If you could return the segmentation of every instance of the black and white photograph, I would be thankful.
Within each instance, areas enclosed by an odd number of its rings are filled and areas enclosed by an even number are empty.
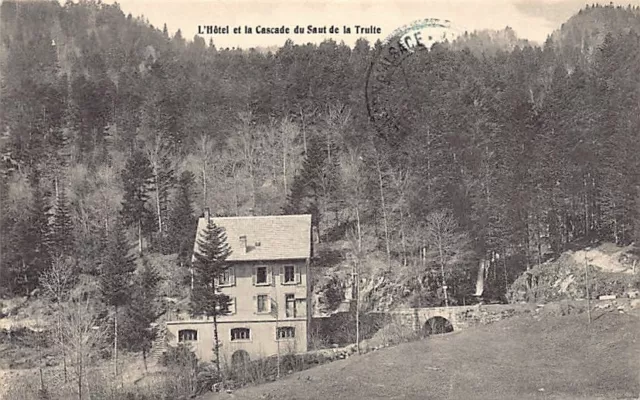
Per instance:
[[[363,400],[640,400],[640,1],[592,3],[571,0],[5,0],[0,3],[0,400]]]

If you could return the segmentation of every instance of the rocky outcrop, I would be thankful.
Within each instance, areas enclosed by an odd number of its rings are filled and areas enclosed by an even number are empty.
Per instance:
[[[612,295],[618,297],[632,297],[640,288],[640,271],[638,257],[634,255],[632,246],[620,247],[611,244],[603,244],[597,247],[576,251],[567,251],[557,258],[537,266],[523,273],[511,286],[508,297],[511,302],[548,302],[568,299],[574,300],[587,298],[587,289],[591,300],[605,295]]]

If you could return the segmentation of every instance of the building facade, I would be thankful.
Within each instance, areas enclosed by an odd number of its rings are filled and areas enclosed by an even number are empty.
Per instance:
[[[232,364],[237,362],[280,354],[307,351],[311,313],[309,264],[311,257],[311,215],[290,215],[286,216],[264,216],[211,218],[215,224],[225,229],[231,253],[227,260],[229,267],[218,283],[219,290],[231,298],[230,314],[217,318],[221,361]],[[200,360],[212,360],[214,356],[214,336],[213,321],[205,319],[190,318],[166,322],[170,344],[189,343]],[[196,239],[206,227],[209,216],[207,211],[198,223]],[[198,251],[197,240],[193,251]]]

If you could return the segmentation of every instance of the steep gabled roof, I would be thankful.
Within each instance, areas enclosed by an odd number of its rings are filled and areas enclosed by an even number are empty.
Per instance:
[[[228,243],[232,251],[227,261],[261,261],[311,258],[311,214],[303,215],[259,216],[211,218],[215,224],[225,229]],[[199,219],[194,252],[198,250],[197,240],[207,225],[207,221],[204,217]],[[243,249],[242,236],[246,237],[246,253]]]

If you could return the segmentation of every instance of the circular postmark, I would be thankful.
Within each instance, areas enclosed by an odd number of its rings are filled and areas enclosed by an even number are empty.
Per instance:
[[[402,96],[398,96],[398,92],[407,91],[411,86],[411,80],[416,78],[409,75],[405,68],[406,61],[415,54],[424,51],[428,51],[434,43],[454,40],[465,31],[453,25],[449,20],[431,18],[419,20],[399,28],[394,31],[385,39],[377,50],[367,72],[365,91],[365,100],[369,118],[382,139],[393,142],[400,139],[397,135],[403,131],[403,120],[410,104],[402,101]]]

